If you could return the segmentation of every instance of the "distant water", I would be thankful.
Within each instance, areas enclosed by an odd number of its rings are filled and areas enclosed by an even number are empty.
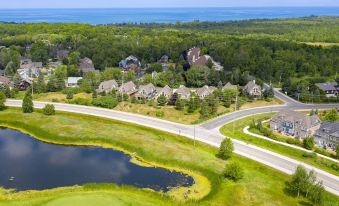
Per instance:
[[[124,23],[147,23],[151,22],[164,23],[187,22],[196,20],[205,21],[215,21],[236,20],[251,19],[274,18],[281,18],[302,17],[314,15],[319,16],[339,16],[339,7],[332,8],[328,7],[299,7],[295,8],[281,7],[283,8],[275,7],[271,8],[268,7],[264,8],[189,8],[153,9],[0,9],[0,21],[11,22],[46,22],[50,23],[67,22],[71,22],[95,24]]]

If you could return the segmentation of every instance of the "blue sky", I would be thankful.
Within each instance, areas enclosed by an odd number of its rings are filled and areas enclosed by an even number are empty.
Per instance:
[[[253,7],[276,6],[317,6],[332,7],[334,6],[339,7],[339,0],[0,0],[0,8],[149,8],[188,7]]]

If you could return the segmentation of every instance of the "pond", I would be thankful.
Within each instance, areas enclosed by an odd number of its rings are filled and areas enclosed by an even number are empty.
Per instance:
[[[158,191],[162,191],[166,192],[173,187],[187,187],[194,184],[194,178],[179,172],[173,172],[162,168],[150,167],[144,167],[130,162],[131,157],[128,155],[119,151],[97,147],[67,146],[44,143],[21,132],[12,129],[0,128],[0,186],[9,189],[15,189],[19,191],[28,190],[40,190],[49,189],[66,186],[81,185],[88,183],[113,183],[119,185],[128,185],[140,188],[149,188]]]

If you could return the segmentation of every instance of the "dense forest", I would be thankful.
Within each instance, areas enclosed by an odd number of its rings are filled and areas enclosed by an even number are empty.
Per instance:
[[[81,57],[88,57],[92,59],[96,68],[102,71],[109,67],[117,67],[120,60],[130,55],[136,56],[141,62],[143,66],[156,63],[164,54],[168,55],[175,66],[171,70],[172,74],[167,72],[164,78],[176,77],[185,66],[184,53],[192,47],[200,47],[203,53],[211,56],[224,67],[224,71],[207,71],[207,69],[195,68],[193,76],[202,80],[202,84],[216,85],[230,81],[235,84],[245,85],[249,74],[260,80],[280,84],[301,84],[304,92],[317,92],[310,89],[314,83],[327,81],[336,79],[339,66],[339,47],[334,45],[329,47],[308,45],[303,42],[326,42],[339,43],[339,17],[307,17],[309,18],[266,20],[229,21],[220,23],[212,22],[201,22],[166,24],[87,25],[83,24],[49,24],[45,23],[33,24],[0,23],[0,46],[11,47],[0,52],[0,69],[5,69],[11,61],[10,69],[16,70],[19,56],[30,56],[34,60],[46,63],[51,58],[54,48],[70,50],[71,54],[77,54]],[[24,50],[27,46],[31,47],[30,51]],[[183,81],[180,78],[172,81]]]

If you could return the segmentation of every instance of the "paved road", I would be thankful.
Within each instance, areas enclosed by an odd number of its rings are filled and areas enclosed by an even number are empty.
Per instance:
[[[241,113],[237,112],[230,115],[225,115],[213,121],[217,126],[209,123],[197,126],[187,125],[180,124],[145,116],[99,108],[66,104],[54,103],[56,110],[96,116],[119,120],[149,127],[172,133],[179,134],[192,139],[196,139],[198,141],[204,142],[213,146],[218,147],[223,139],[226,138],[216,129],[223,124],[234,120],[234,118],[239,118],[260,112],[267,112],[267,108],[262,110],[254,109],[245,111],[245,113]],[[233,140],[236,153],[244,156],[279,170],[288,174],[292,174],[298,165],[303,165],[309,170],[314,169],[317,174],[317,178],[323,182],[326,190],[339,196],[339,177],[336,176],[302,163],[275,153],[237,140]],[[8,106],[21,107],[22,101],[20,100],[7,100],[6,105]],[[47,103],[41,102],[34,102],[34,106],[37,108],[42,108]],[[309,109],[306,104],[304,108],[300,105],[300,109]],[[325,107],[330,109],[330,106]]]

